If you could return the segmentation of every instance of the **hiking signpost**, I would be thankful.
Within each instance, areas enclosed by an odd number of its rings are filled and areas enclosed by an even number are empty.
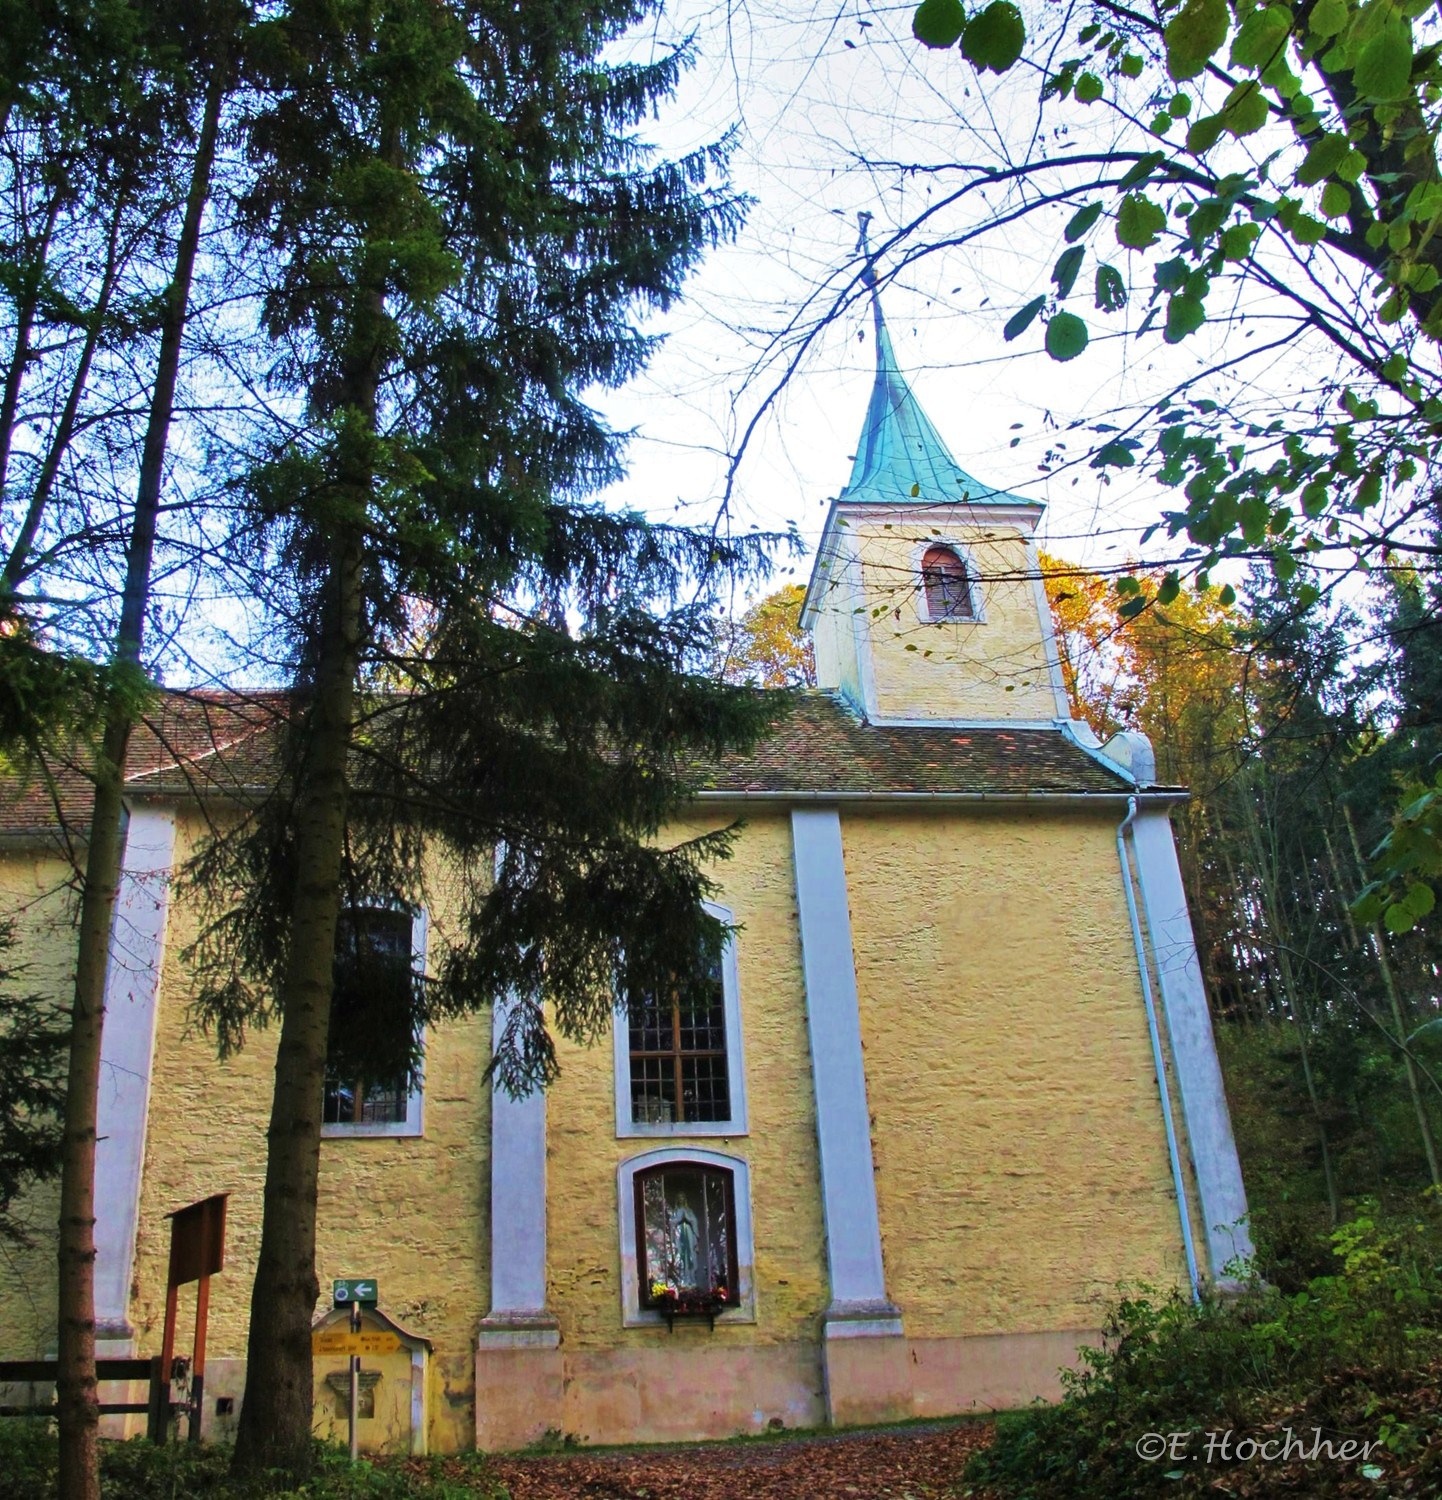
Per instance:
[[[360,1361],[362,1353],[380,1354],[389,1352],[400,1344],[395,1335],[382,1332],[371,1336],[361,1333],[361,1310],[363,1306],[376,1307],[378,1299],[378,1287],[375,1278],[341,1278],[333,1280],[333,1306],[350,1310],[348,1334],[321,1333],[313,1336],[313,1349],[318,1353],[349,1353],[349,1455],[353,1463],[358,1459],[358,1416]]]

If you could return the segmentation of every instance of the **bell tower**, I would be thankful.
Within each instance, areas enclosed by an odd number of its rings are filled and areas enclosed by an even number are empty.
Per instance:
[[[1033,537],[1044,507],[980,483],[960,468],[900,372],[869,264],[865,275],[872,288],[877,371],[848,483],[830,509],[800,618],[814,639],[819,686],[838,691],[869,721],[884,723],[929,722],[1053,727],[1070,716]]]

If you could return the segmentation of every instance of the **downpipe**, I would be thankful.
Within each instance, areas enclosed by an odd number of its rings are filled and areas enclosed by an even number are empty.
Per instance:
[[[1142,933],[1126,844],[1127,835],[1135,821],[1138,811],[1137,797],[1128,797],[1127,812],[1116,830],[1117,850],[1146,1014],[1172,1176],[1193,1301],[1200,1302],[1200,1277],[1176,1129],[1167,1082],[1165,1060],[1162,1049],[1156,1005]]]

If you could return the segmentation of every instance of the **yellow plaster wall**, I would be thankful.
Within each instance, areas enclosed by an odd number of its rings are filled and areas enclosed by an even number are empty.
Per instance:
[[[863,701],[859,672],[856,636],[858,597],[851,575],[850,555],[844,548],[825,572],[818,575],[815,585],[816,603],[811,625],[818,684],[821,688],[838,689],[857,705]]]
[[[479,1081],[489,1055],[489,1016],[479,1016],[434,1029],[427,1039],[423,1137],[326,1139],[322,1146],[317,1263],[324,1308],[329,1306],[329,1279],[339,1275],[373,1275],[379,1280],[383,1309],[409,1329],[432,1340],[431,1447],[451,1450],[473,1443],[473,1330],[486,1309],[488,1281],[489,1093]],[[196,933],[196,905],[173,901],[163,973],[132,1306],[140,1353],[158,1352],[163,1327],[168,1228],[164,1214],[211,1193],[229,1191],[226,1271],[212,1283],[209,1346],[211,1357],[244,1356],[251,1284],[259,1243],[267,1127],[277,1032],[253,1032],[240,1054],[218,1064],[213,1042],[186,1024],[190,983],[181,955]],[[444,944],[448,917],[442,880],[429,912],[429,954]],[[194,1289],[182,1293],[179,1349],[190,1347]],[[182,820],[177,829],[177,860],[190,854],[199,825]]]
[[[1098,1327],[1100,1305],[1121,1281],[1178,1282],[1185,1274],[1144,1011],[1110,817],[1013,810],[1003,813],[845,815],[843,828],[887,1283],[912,1339]]]
[[[742,927],[737,952],[750,1133],[746,1137],[697,1139],[689,1144],[742,1156],[749,1162],[755,1239],[756,1324],[723,1321],[701,1337],[711,1349],[817,1339],[827,1296],[824,1237],[789,824],[787,815],[752,815],[732,859],[716,867],[721,900]],[[609,1038],[589,1049],[564,1044],[560,1050],[562,1072],[548,1099],[549,1299],[567,1350],[672,1348],[697,1331],[621,1327],[619,1242],[616,1173],[621,1159],[660,1146],[685,1145],[685,1136],[618,1140],[615,1135],[613,1063]],[[722,825],[720,819],[666,829],[667,843]]]
[[[68,1007],[73,994],[76,913],[69,889],[73,873],[68,864],[55,856],[18,848],[0,852],[0,915],[14,922],[15,945],[2,956],[5,967],[19,971],[9,986],[14,994],[45,996]],[[10,1211],[33,1238],[29,1246],[6,1244],[0,1257],[0,1359],[47,1358],[55,1353],[56,1283],[54,1239],[58,1210],[58,1184],[51,1182],[29,1191]]]
[[[1015,526],[892,523],[856,518],[849,531],[861,559],[863,598],[871,645],[871,667],[878,715],[899,717],[1052,720],[1057,713],[1034,588],[1027,575],[1029,565],[1027,540]],[[982,621],[922,621],[918,547],[940,538],[965,545],[980,577]]]

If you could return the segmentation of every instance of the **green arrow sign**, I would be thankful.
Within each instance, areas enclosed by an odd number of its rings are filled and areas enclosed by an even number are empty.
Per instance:
[[[333,1304],[338,1307],[355,1305],[368,1306],[376,1306],[378,1298],[378,1290],[376,1280],[367,1278],[333,1279]]]

